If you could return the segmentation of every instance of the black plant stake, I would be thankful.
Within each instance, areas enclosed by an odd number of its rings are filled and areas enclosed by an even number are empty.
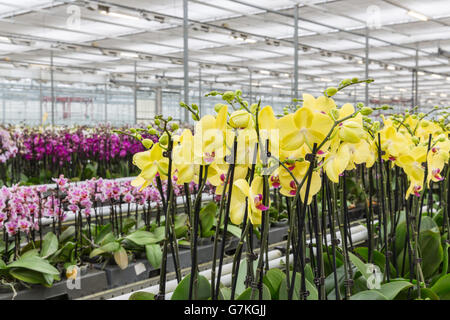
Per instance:
[[[194,232],[192,241],[193,243],[192,250],[193,248],[191,266],[191,271],[189,291],[189,300],[196,299],[197,287],[198,280],[197,273],[198,273],[197,258],[198,234],[200,221],[199,216],[200,211],[201,207],[201,194],[205,186],[207,179],[209,165],[201,166],[200,165],[199,186],[198,191],[194,203],[194,217],[193,230]],[[202,178],[202,173],[204,175]]]
[[[297,232],[298,240],[298,251],[296,255],[300,257],[301,279],[301,286],[299,295],[300,299],[306,299],[309,294],[306,290],[306,285],[305,264],[303,252],[303,234],[305,231],[305,221],[307,204],[309,197],[309,193],[311,185],[312,176],[315,165],[317,148],[316,142],[313,147],[312,153],[308,156],[310,164],[308,169],[307,176],[305,194],[304,201],[305,202],[301,203],[300,198],[297,198],[297,220],[298,228]],[[288,299],[292,300],[295,284],[296,273],[294,268],[291,279],[290,283],[291,285],[289,289],[288,295]],[[296,261],[294,258],[294,267]],[[298,188],[302,188],[299,185]],[[297,193],[301,190],[297,190]]]
[[[378,169],[379,167],[380,189],[380,197],[379,201],[381,202],[381,209],[383,220],[383,233],[385,253],[385,274],[387,282],[390,282],[390,254],[388,240],[387,217],[385,209],[385,195],[384,191],[385,187],[383,176],[383,165],[382,158],[381,142],[380,133],[378,133],[378,158],[379,164]],[[393,221],[390,222],[393,224]]]
[[[233,146],[230,157],[229,165],[231,169],[228,190],[227,201],[224,218],[224,224],[221,244],[219,256],[219,263],[217,275],[217,280],[215,288],[216,292],[215,293],[215,298],[219,297],[220,283],[222,270],[223,262],[225,251],[225,239],[228,229],[229,217],[231,201],[234,179],[235,168],[237,148],[237,140],[235,137],[233,144]]]
[[[326,175],[324,173],[324,185],[323,185],[326,190],[326,194],[328,211],[328,217],[330,228],[331,242],[332,250],[332,254],[333,270],[335,295],[336,301],[341,299],[339,287],[338,282],[337,268],[336,261],[336,248],[339,244],[339,241],[336,236],[335,227],[335,212],[336,208],[333,207],[332,203],[331,188],[330,183]]]
[[[248,207],[247,205],[248,199],[246,199],[246,202],[242,228],[244,230],[242,234],[234,256],[232,271],[232,277],[231,296],[230,300],[234,300],[236,287],[237,283],[237,279],[239,272],[242,250],[246,238],[253,226],[249,220],[248,222]],[[256,162],[258,144],[255,144],[254,152],[253,154],[254,156],[250,173],[249,181],[250,186],[253,180]],[[248,279],[247,278],[246,282],[253,281],[253,277],[252,276],[252,280]]]

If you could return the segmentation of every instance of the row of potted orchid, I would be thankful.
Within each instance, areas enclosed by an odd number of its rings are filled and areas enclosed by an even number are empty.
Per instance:
[[[156,116],[151,130],[160,132],[158,142],[154,143],[131,131],[127,133],[143,143],[147,150],[134,155],[133,163],[142,171],[131,184],[144,190],[158,181],[169,180],[163,208],[166,221],[162,246],[163,253],[158,294],[138,292],[131,299],[166,299],[166,258],[170,248],[177,248],[176,230],[172,228],[174,187],[197,182],[199,195],[207,182],[215,186],[220,199],[217,204],[216,225],[225,224],[223,229],[217,228],[212,236],[214,244],[210,279],[199,274],[197,255],[201,224],[202,206],[197,196],[192,202],[186,192],[191,258],[191,272],[183,279],[176,277],[179,283],[171,299],[287,299],[292,300],[325,299],[450,299],[450,277],[448,273],[449,221],[449,176],[450,129],[448,108],[435,108],[422,114],[417,106],[401,114],[389,114],[389,105],[375,108],[385,113],[379,120],[371,118],[372,108],[363,104],[337,106],[332,96],[352,85],[373,82],[373,80],[344,79],[337,87],[330,87],[318,98],[306,94],[293,105],[286,107],[281,115],[276,115],[270,106],[262,107],[261,102],[250,105],[242,97],[242,91],[212,92],[206,95],[221,96],[224,102],[215,106],[216,115],[199,116],[199,106],[180,103],[181,107],[187,109],[196,123],[195,130],[181,130],[168,118]],[[270,212],[276,209],[276,202],[285,203],[288,225],[284,264],[281,268],[269,269],[268,236],[270,229]],[[367,241],[362,244],[353,243],[349,217],[347,176],[354,175],[363,200]],[[242,234],[232,262],[231,284],[225,286],[221,277],[224,261],[224,239],[228,226],[239,226]],[[251,239],[254,232],[261,233],[261,243],[258,255]],[[175,186],[171,181],[175,175],[177,179]]]
[[[90,179],[79,183],[72,183],[62,175],[54,180],[55,186],[42,185],[34,186],[3,186],[0,190],[0,226],[2,237],[0,244],[0,276],[2,283],[15,288],[17,284],[35,284],[50,286],[69,270],[69,275],[72,267],[112,260],[116,262],[120,268],[125,268],[132,257],[140,252],[146,255],[142,240],[153,250],[147,253],[153,266],[158,269],[158,259],[162,254],[158,244],[162,239],[165,221],[162,211],[162,198],[167,189],[167,181],[162,181],[157,187],[140,190],[132,186],[129,180]],[[187,230],[185,214],[180,214],[175,216],[178,238],[183,239]],[[173,190],[176,197],[182,197],[187,189],[176,186]],[[194,182],[186,186],[190,192],[194,192],[197,187]],[[128,255],[113,255],[118,247],[123,253],[128,251]],[[214,186],[208,186],[204,191],[210,193],[214,191]]]
[[[133,168],[129,163],[134,153],[144,150],[140,143],[126,135],[121,135],[111,132],[111,127],[107,125],[91,128],[82,126],[70,127],[34,127],[18,126],[0,127],[0,165],[1,169],[0,184],[9,185],[19,182],[23,184],[40,184],[49,182],[51,178],[63,174],[68,178],[83,180],[95,177],[110,178],[128,176],[134,174]],[[147,135],[151,139],[156,139],[154,135]]]

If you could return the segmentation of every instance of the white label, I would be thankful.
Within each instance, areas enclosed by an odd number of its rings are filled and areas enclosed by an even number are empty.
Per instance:
[[[136,275],[140,275],[142,273],[146,271],[146,268],[144,264],[143,263],[139,263],[135,265],[135,269]]]

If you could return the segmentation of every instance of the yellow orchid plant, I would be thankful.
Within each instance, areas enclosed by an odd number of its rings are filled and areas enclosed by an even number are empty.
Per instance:
[[[144,188],[153,182],[155,178],[164,179],[176,176],[176,183],[182,185],[198,182],[198,192],[189,214],[189,230],[193,258],[189,294],[195,296],[197,290],[194,284],[197,276],[196,255],[201,193],[206,182],[214,186],[219,203],[216,226],[211,283],[211,297],[216,300],[219,296],[220,276],[224,252],[224,241],[219,251],[218,238],[224,239],[229,222],[241,227],[241,241],[232,267],[237,269],[243,242],[251,243],[253,230],[261,233],[261,252],[267,250],[270,211],[274,199],[270,192],[274,190],[287,204],[290,236],[298,238],[297,246],[291,248],[288,240],[287,256],[292,249],[299,255],[304,255],[302,250],[306,215],[310,214],[316,229],[325,230],[318,217],[318,197],[322,198],[321,211],[326,207],[328,213],[341,211],[343,220],[338,225],[343,236],[348,228],[346,189],[346,176],[358,171],[362,181],[366,205],[367,226],[370,232],[374,230],[372,201],[380,206],[380,222],[384,229],[384,251],[394,246],[392,238],[396,221],[391,190],[393,180],[396,190],[403,190],[401,203],[405,202],[408,210],[415,212],[432,185],[447,180],[444,190],[448,190],[448,170],[450,147],[448,113],[437,119],[431,118],[432,113],[441,111],[437,108],[427,113],[416,113],[417,108],[402,115],[380,115],[380,121],[369,117],[375,111],[389,111],[388,105],[372,108],[361,103],[339,105],[332,97],[350,85],[373,82],[374,80],[344,79],[337,88],[327,88],[321,97],[303,94],[299,104],[284,108],[282,115],[277,115],[271,106],[261,106],[261,102],[250,105],[242,97],[242,91],[211,92],[206,96],[221,96],[224,102],[215,106],[216,115],[206,115],[200,118],[198,105],[179,104],[191,113],[196,122],[194,130],[185,129],[180,133],[177,126],[167,131],[169,120],[165,121],[159,116],[157,125],[160,130],[160,142],[147,146],[149,150],[136,154],[132,161],[142,171],[132,184]],[[352,273],[348,264],[351,254],[348,250],[347,236],[342,238],[346,282]],[[322,245],[317,244],[318,276],[323,276],[323,258]],[[257,265],[257,274],[252,277],[256,281],[262,280],[264,255],[260,253]],[[414,238],[421,226],[408,220]],[[416,273],[419,284],[422,280],[420,263],[416,263]],[[295,257],[294,268],[299,262],[300,274],[304,277],[304,267]],[[216,263],[217,253],[221,257],[216,281]],[[171,206],[166,205],[166,218],[170,218]],[[370,247],[368,257],[373,260],[374,247]],[[324,286],[318,285],[320,296],[324,297]],[[251,297],[255,296],[258,290],[256,286],[251,289]],[[417,238],[410,245],[417,250]],[[408,185],[401,189],[403,178]],[[414,201],[413,205],[408,202],[412,194]],[[346,287],[346,297],[350,295],[350,289]],[[392,262],[386,259],[387,269]],[[293,273],[291,283],[296,281]],[[293,293],[289,287],[289,298]],[[419,254],[414,250],[416,260]]]

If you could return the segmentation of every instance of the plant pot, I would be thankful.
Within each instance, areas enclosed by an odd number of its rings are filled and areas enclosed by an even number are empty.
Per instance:
[[[277,221],[273,222],[272,221],[271,226],[276,228],[279,227],[283,227],[288,226],[288,219],[284,218]]]
[[[24,286],[20,286],[16,287],[17,295],[14,297],[13,293],[10,288],[9,292],[0,294],[0,300],[26,300],[62,300],[73,299],[109,289],[105,272],[93,269],[87,266],[83,266],[80,271],[79,282],[75,281],[68,281],[64,279],[58,282],[54,283],[52,287],[48,288],[41,285],[32,285],[28,288]]]

